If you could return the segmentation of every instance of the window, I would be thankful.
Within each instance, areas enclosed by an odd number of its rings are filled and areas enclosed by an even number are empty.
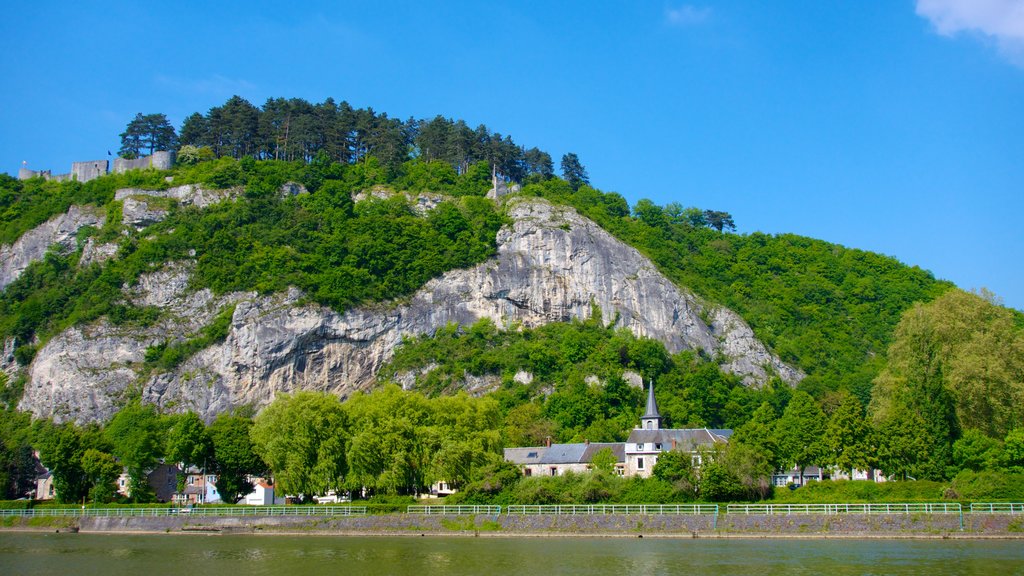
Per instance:
[[[644,468],[644,459],[645,458],[641,457],[637,459],[637,469],[639,470],[643,470]]]
[[[533,476],[532,475],[532,469],[530,468],[525,468],[524,471],[524,476],[529,477]]]
[[[527,458],[535,458],[538,456],[538,452],[537,452],[533,451],[535,452],[530,452],[527,454]]]
[[[636,446],[636,450],[639,451],[643,451],[644,449],[644,444],[642,443],[637,443]]]
[[[558,474],[557,475],[558,470],[557,467],[551,467],[550,470],[550,475],[553,476],[557,476]]]
[[[660,443],[655,443],[655,450],[660,451],[662,450],[662,444]]]

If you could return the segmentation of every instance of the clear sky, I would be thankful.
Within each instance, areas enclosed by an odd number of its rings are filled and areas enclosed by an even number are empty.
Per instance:
[[[548,150],[557,161],[566,151],[578,153],[596,187],[622,193],[631,203],[641,198],[731,212],[740,232],[795,233],[891,255],[968,289],[987,287],[1018,310],[1024,306],[1024,0],[735,1],[423,2],[131,2],[40,2],[9,5],[0,21],[0,169],[14,175],[24,160],[30,168],[68,172],[72,161],[102,158],[119,147],[118,135],[135,113],[165,113],[176,127],[191,112],[204,112],[236,93],[259,106],[269,97],[299,97],[315,102],[331,97],[401,118],[446,115],[512,135],[517,143]]]

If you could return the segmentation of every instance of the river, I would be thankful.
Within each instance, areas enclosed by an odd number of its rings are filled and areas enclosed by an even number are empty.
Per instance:
[[[301,576],[322,574],[430,576],[436,574],[501,576],[506,575],[584,574],[590,576],[655,575],[659,574],[726,575],[770,574],[863,575],[1024,574],[1024,541],[947,540],[711,539],[416,537],[55,534],[0,532],[0,572],[3,576],[64,574],[113,576],[212,575],[248,576],[252,575]]]

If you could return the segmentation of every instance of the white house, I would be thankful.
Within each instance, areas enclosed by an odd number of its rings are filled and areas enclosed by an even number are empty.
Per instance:
[[[550,444],[546,446],[506,448],[504,452],[505,460],[519,465],[525,476],[557,476],[569,472],[584,472],[590,469],[593,456],[601,450],[607,448],[611,450],[616,459],[616,470],[619,475],[649,477],[660,453],[672,450],[683,450],[691,453],[696,465],[700,464],[700,449],[727,442],[733,430],[700,428],[696,429],[662,429],[652,381],[649,386],[645,413],[641,419],[641,425],[632,430],[626,443],[602,443]]]
[[[641,425],[631,431],[624,448],[625,458],[625,475],[631,476],[649,477],[660,454],[667,451],[678,450],[690,452],[696,466],[701,464],[700,449],[728,442],[733,430],[700,428],[692,429],[661,429],[661,419],[653,389],[653,380],[648,386],[648,396],[644,414],[641,419]]]
[[[283,497],[279,498],[275,496],[274,486],[270,484],[264,479],[254,479],[254,487],[253,491],[246,495],[242,502],[247,505],[270,505],[285,504],[285,500]]]

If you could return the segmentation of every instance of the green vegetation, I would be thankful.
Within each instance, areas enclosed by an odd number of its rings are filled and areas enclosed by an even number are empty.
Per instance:
[[[549,324],[533,329],[500,330],[485,319],[465,329],[452,325],[431,336],[409,339],[398,349],[392,362],[382,371],[382,378],[394,378],[405,373],[418,374],[418,389],[433,395],[459,389],[466,376],[491,376],[501,385],[491,394],[507,413],[505,439],[507,446],[542,444],[548,435],[560,441],[622,441],[637,421],[642,407],[642,391],[622,380],[624,371],[631,370],[648,379],[656,379],[659,405],[669,427],[735,427],[746,421],[754,408],[765,401],[782,405],[789,394],[788,387],[778,381],[760,391],[745,387],[737,377],[722,372],[716,364],[688,351],[669,356],[661,342],[635,337],[630,331],[604,326],[601,311],[595,308],[588,320]],[[514,380],[519,371],[532,375],[530,384]],[[553,392],[539,396],[545,389]]]

